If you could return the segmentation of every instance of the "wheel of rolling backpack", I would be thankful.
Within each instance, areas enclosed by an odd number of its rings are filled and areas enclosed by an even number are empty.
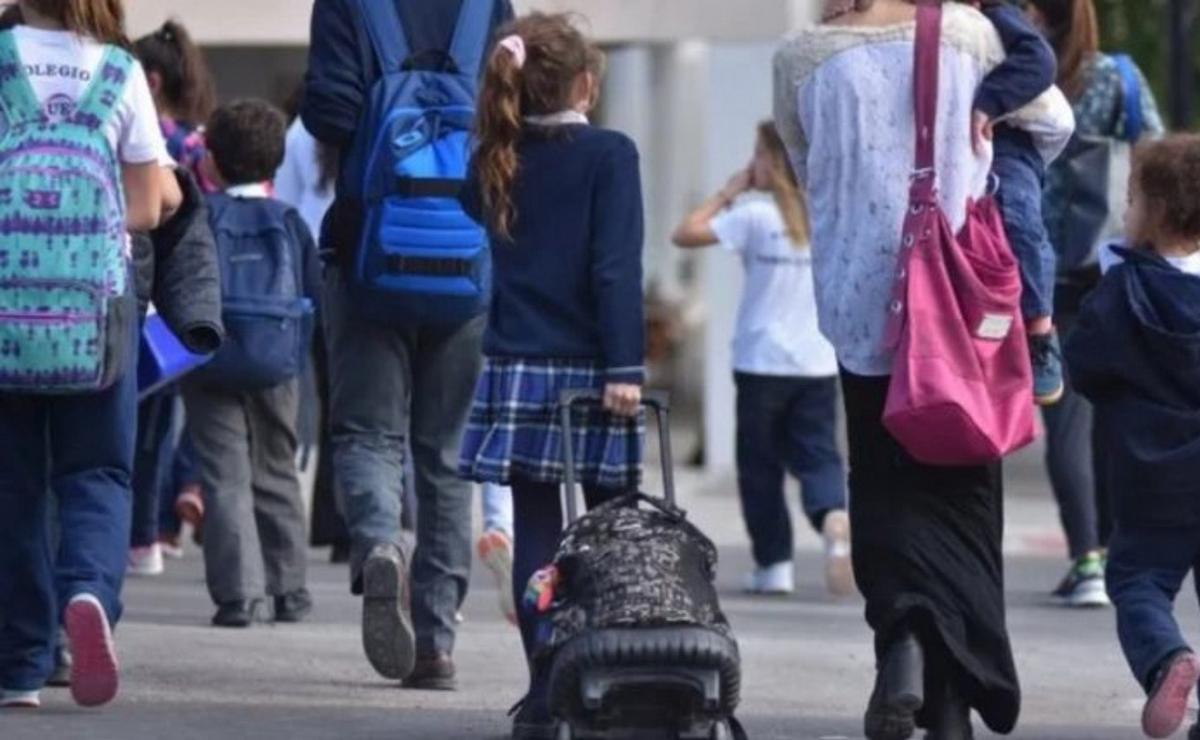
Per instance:
[[[741,679],[740,661],[736,643],[727,637],[706,628],[686,627],[668,627],[664,628],[598,630],[576,637],[561,647],[553,663],[550,680],[551,707],[569,716],[575,716],[584,711],[581,680],[588,669],[608,669],[642,666],[668,666],[677,668],[714,669],[720,673],[720,699],[722,712],[733,713],[739,703]]]

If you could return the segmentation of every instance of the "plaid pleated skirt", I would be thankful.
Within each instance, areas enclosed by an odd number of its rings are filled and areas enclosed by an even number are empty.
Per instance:
[[[570,389],[604,390],[605,374],[596,363],[545,359],[530,360],[489,358],[479,381],[470,418],[464,433],[459,473],[468,480],[484,483],[509,484],[515,479],[554,484],[564,480],[563,442],[559,398],[562,391]],[[640,479],[645,428],[644,415],[632,420],[613,416],[597,406],[580,404],[573,412],[573,448],[578,483],[611,488],[635,487]]]

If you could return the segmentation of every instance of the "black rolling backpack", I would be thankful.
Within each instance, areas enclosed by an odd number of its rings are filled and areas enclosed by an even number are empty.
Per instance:
[[[550,707],[558,721],[558,740],[651,740],[726,740],[746,737],[733,715],[739,702],[741,679],[739,648],[720,606],[714,584],[717,561],[717,547],[676,507],[668,420],[670,403],[666,394],[649,393],[643,403],[656,414],[659,429],[665,493],[664,500],[633,492],[579,517],[572,445],[564,444],[569,525],[562,538],[554,565],[559,576],[548,613],[551,629],[537,659],[549,661]],[[598,403],[598,393],[569,391],[561,398],[564,439],[572,439],[571,409],[579,403]]]

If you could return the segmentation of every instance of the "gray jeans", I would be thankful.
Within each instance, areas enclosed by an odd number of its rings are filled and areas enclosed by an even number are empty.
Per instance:
[[[412,612],[419,654],[454,650],[455,616],[466,595],[470,571],[472,486],[456,473],[461,439],[482,364],[482,338],[485,316],[459,327],[396,327],[369,323],[353,313],[339,269],[331,267],[326,275],[323,308],[329,355],[331,444],[336,487],[352,540],[351,571],[352,591],[361,593],[360,571],[367,552],[378,543],[393,543],[407,555],[413,550],[411,540],[401,529],[406,451],[411,450],[417,506],[416,548],[412,556]]]
[[[220,604],[291,593],[306,586],[307,549],[304,510],[296,464],[297,440],[296,425],[299,397],[298,383],[294,381],[267,390],[250,393],[234,393],[196,385],[184,385],[189,433],[196,453],[205,499],[204,551],[207,583],[213,602]]]

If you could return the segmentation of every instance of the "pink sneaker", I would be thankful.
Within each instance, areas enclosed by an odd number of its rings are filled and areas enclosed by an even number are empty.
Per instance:
[[[1200,663],[1191,651],[1181,651],[1173,656],[1161,671],[1147,700],[1142,717],[1143,733],[1152,738],[1167,738],[1174,734],[1182,724],[1187,715],[1190,696],[1200,677]]]
[[[187,485],[182,489],[176,499],[175,506],[175,511],[180,520],[190,525],[193,530],[193,538],[198,545],[202,543],[203,523],[205,511],[202,487],[197,484]]]
[[[108,703],[116,696],[119,684],[118,663],[109,622],[99,600],[91,594],[80,594],[71,599],[64,616],[65,628],[73,656],[70,687],[73,698],[80,706],[93,707]]]

